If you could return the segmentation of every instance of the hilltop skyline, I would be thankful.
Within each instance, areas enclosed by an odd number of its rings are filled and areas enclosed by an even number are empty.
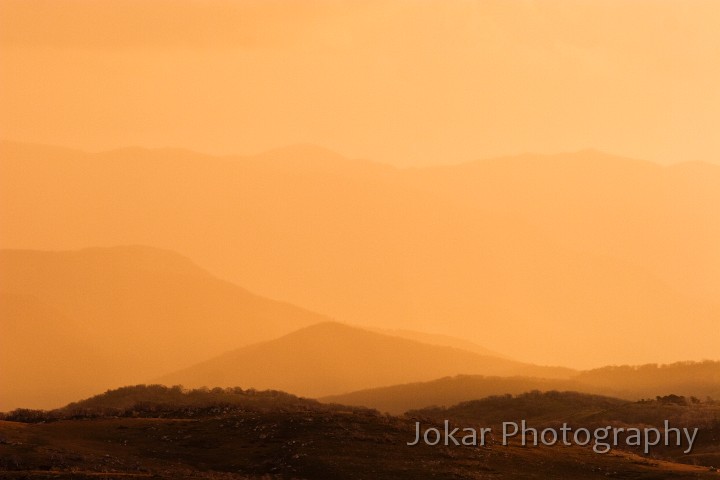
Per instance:
[[[321,156],[333,157],[344,162],[350,161],[401,170],[424,169],[465,166],[481,162],[530,157],[553,157],[589,153],[653,164],[662,167],[670,167],[688,163],[697,163],[720,166],[720,160],[696,159],[680,159],[676,161],[666,162],[653,158],[637,157],[594,147],[590,145],[576,148],[549,152],[542,152],[529,150],[513,153],[509,152],[485,156],[477,155],[465,160],[432,162],[421,165],[414,165],[402,160],[397,162],[380,160],[368,157],[353,157],[337,149],[331,148],[321,143],[304,142],[280,144],[248,153],[233,151],[222,153],[215,153],[201,149],[171,145],[152,146],[136,144],[126,144],[94,149],[87,146],[48,142],[36,142],[0,137],[0,143],[13,148],[47,148],[53,150],[65,150],[88,155],[103,154],[118,154],[124,152],[162,152],[183,155],[212,157],[217,159],[244,160],[255,158],[279,157],[285,151],[293,152],[302,151],[313,152]]]
[[[184,150],[128,148],[96,153],[4,142],[0,154],[0,200],[14,208],[0,211],[0,221],[6,226],[0,247],[42,250],[73,250],[91,246],[148,245],[181,253],[219,277],[267,298],[284,301],[341,321],[378,328],[417,330],[465,338],[521,361],[588,368],[614,363],[635,364],[713,358],[720,292],[720,221],[713,206],[720,203],[720,167],[690,162],[669,167],[589,150],[559,155],[522,155],[448,166],[400,169],[369,161],[350,159],[324,148],[306,146],[277,149],[253,157],[216,157]]]
[[[657,2],[489,1],[292,2],[288,1],[122,2],[104,6],[81,0],[59,2],[3,0],[0,4],[0,136],[13,140],[73,146],[98,151],[130,145],[182,147],[216,154],[253,154],[286,144],[307,143],[324,145],[353,157],[407,166],[453,163],[522,152],[554,153],[592,147],[622,155],[671,163],[688,160],[720,162],[720,140],[712,126],[720,124],[720,69],[716,60],[720,37],[716,35],[720,5],[714,1]]]
[[[407,480],[422,478],[503,479],[716,478],[720,457],[720,180],[720,2],[716,0],[310,0],[0,0],[0,477],[212,479],[243,480],[273,478]],[[484,441],[459,444],[453,432],[477,431]],[[537,431],[530,449],[526,427]],[[505,425],[517,426],[506,443]]]

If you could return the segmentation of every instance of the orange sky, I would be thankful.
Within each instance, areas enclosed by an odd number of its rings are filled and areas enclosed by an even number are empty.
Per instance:
[[[249,153],[298,142],[320,144],[349,155],[402,165],[456,163],[482,157],[521,152],[555,152],[590,147],[666,163],[690,159],[720,161],[720,137],[714,129],[720,122],[720,1],[449,1],[332,2],[116,1],[0,1],[0,138],[65,145],[98,150],[128,145],[185,147],[212,153]]]

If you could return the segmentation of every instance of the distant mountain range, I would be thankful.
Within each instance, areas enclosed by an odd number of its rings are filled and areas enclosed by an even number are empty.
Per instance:
[[[0,250],[0,355],[2,396],[0,408],[57,406],[84,395],[127,384],[152,381],[171,385],[276,389],[338,403],[366,406],[396,413],[437,404],[446,405],[494,394],[521,393],[530,390],[570,390],[609,394],[633,400],[647,396],[674,394],[720,397],[720,362],[680,363],[668,366],[612,367],[580,372],[569,368],[540,366],[511,360],[464,339],[413,331],[380,331],[336,322],[298,307],[260,297],[208,273],[187,258],[170,251],[140,246],[130,246],[63,251]]]
[[[296,328],[324,321],[328,318],[291,305],[257,296],[231,283],[216,278],[186,258],[173,252],[140,246],[130,246],[55,252],[22,250],[0,250],[0,364],[2,368],[0,410],[14,406],[57,406],[78,396],[129,383],[136,383],[200,361],[232,348],[276,337]]]
[[[327,322],[307,327],[274,340],[241,348],[189,368],[159,378],[158,382],[168,385],[179,384],[187,387],[216,386],[226,387],[238,385],[260,389],[279,389],[303,396],[314,397],[350,391],[356,389],[433,379],[460,373],[507,376],[522,375],[549,378],[567,378],[573,374],[574,370],[558,367],[544,367],[493,357],[451,347],[434,345],[378,333],[334,322]]]
[[[3,247],[59,250],[98,245],[146,244],[181,252],[217,275],[269,298],[281,299],[345,322],[382,328],[429,331],[461,337],[522,361],[590,367],[606,363],[640,363],[717,357],[717,323],[720,318],[720,214],[720,167],[694,162],[670,167],[588,151],[552,156],[526,155],[448,167],[399,169],[345,157],[314,146],[295,146],[252,157],[215,157],[182,150],[130,148],[92,154],[66,149],[4,142],[0,147],[0,204],[10,206],[0,209]]]
[[[714,361],[699,362],[681,362],[665,365],[652,364],[640,366],[611,366],[575,373],[566,379],[529,377],[507,377],[468,375],[449,376],[429,381],[360,390],[339,395],[332,395],[321,398],[321,401],[374,408],[395,414],[435,406],[449,406],[493,395],[519,394],[533,390],[544,391],[570,391],[609,395],[633,401],[644,399],[653,399],[657,396],[678,395],[697,398],[703,400],[720,398],[720,362]]]
[[[487,348],[471,341],[447,335],[429,333],[403,329],[383,329],[364,327],[362,328],[383,334],[435,345],[457,348],[481,355],[509,359],[506,355]]]
[[[126,384],[144,382],[184,367],[193,368],[164,378],[168,381],[198,386],[227,384],[261,388],[283,388],[303,395],[322,395],[375,386],[429,379],[459,372],[494,374],[531,374],[566,377],[570,369],[538,367],[478,353],[487,349],[452,337],[404,331],[391,336],[331,322],[329,318],[298,307],[257,296],[229,282],[218,279],[183,256],[170,251],[141,246],[126,246],[63,251],[0,250],[0,364],[2,368],[0,410],[17,407],[56,406],[82,395]],[[221,359],[194,365],[228,351]],[[448,346],[467,346],[472,352]],[[400,337],[422,338],[424,343]]]

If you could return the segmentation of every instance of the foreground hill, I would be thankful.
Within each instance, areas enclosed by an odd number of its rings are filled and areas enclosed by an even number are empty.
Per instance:
[[[715,208],[720,190],[720,168],[698,164],[669,168],[601,154],[581,152],[560,157],[533,157],[437,169],[403,170],[352,160],[322,149],[302,145],[252,157],[214,157],[181,150],[124,149],[94,154],[5,142],[0,147],[0,206],[0,223],[3,227],[2,245],[13,248],[66,249],[95,245],[148,244],[183,252],[213,272],[268,297],[282,299],[349,322],[385,328],[418,329],[460,336],[525,361],[590,367],[612,362],[634,363],[717,356],[716,329],[720,311],[717,302],[719,224]],[[643,337],[643,342],[620,341]]]
[[[36,478],[79,479],[101,478],[111,480],[135,478],[186,479],[265,479],[270,478],[408,480],[421,478],[494,479],[581,479],[631,478],[649,480],[718,478],[707,468],[667,462],[618,451],[600,455],[588,448],[574,447],[522,448],[515,440],[505,447],[493,441],[484,447],[407,446],[414,438],[415,425],[413,419],[381,415],[371,410],[323,405],[275,392],[190,392],[154,387],[131,387],[102,395],[77,405],[96,408],[85,415],[75,409],[76,418],[38,423],[0,421],[0,479]],[[98,408],[109,408],[130,397],[138,401],[134,406],[107,416],[98,415]],[[180,401],[181,409],[157,408],[162,401]]]
[[[535,391],[514,396],[510,395],[496,396],[465,402],[446,408],[427,408],[408,412],[411,417],[430,418],[440,422],[449,419],[460,424],[501,425],[503,421],[518,422],[523,420],[537,428],[550,427],[563,422],[574,428],[582,427],[593,430],[611,425],[616,427],[651,426],[663,431],[665,420],[673,427],[697,428],[698,432],[691,452],[686,454],[672,445],[660,445],[654,448],[654,456],[692,464],[720,465],[720,402],[702,402],[698,399],[672,395],[634,402],[609,397],[569,392],[552,391],[543,393]]]
[[[0,409],[22,406],[49,406],[62,404],[77,396],[114,386],[142,381],[213,356],[231,348],[273,338],[303,326],[328,320],[322,316],[294,306],[257,296],[231,283],[216,278],[186,258],[173,252],[146,247],[132,246],[57,252],[18,250],[0,251],[0,353],[2,367]]]
[[[340,393],[362,388],[431,379],[460,372],[490,375],[533,375],[551,378],[566,378],[575,372],[567,368],[537,366],[479,354],[450,347],[431,345],[407,339],[381,334],[334,322],[327,322],[308,327],[274,340],[241,348],[183,370],[161,377],[159,381],[165,384],[181,384],[189,387],[206,386],[231,386],[240,385],[262,389],[270,388],[284,390],[300,395],[313,397]]]
[[[515,377],[507,378],[465,375],[442,378],[430,381],[361,390],[344,394],[324,397],[323,401],[365,406],[397,414],[410,410],[433,406],[447,406],[492,395],[519,394],[531,390],[566,390],[614,396],[632,401],[659,396],[673,395],[693,396],[703,400],[707,398],[720,399],[720,362],[706,361],[702,362],[682,362],[666,365],[619,366],[579,372],[565,379]]]
[[[76,418],[92,418],[112,416],[125,417],[131,416],[181,418],[188,418],[206,415],[210,415],[230,409],[259,411],[266,410],[295,410],[302,411],[315,408],[321,405],[317,400],[302,398],[285,392],[274,390],[261,391],[236,387],[223,389],[219,388],[186,389],[180,386],[169,387],[156,384],[148,385],[141,384],[132,386],[125,386],[83,399],[52,410],[19,408],[6,413],[0,413],[0,419],[32,423],[37,422],[65,420]],[[337,405],[327,405],[328,410],[350,410],[366,411],[361,407],[348,407]]]

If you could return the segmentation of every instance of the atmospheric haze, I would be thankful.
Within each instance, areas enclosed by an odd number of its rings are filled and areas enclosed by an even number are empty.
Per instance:
[[[294,2],[290,1],[122,2],[0,0],[0,352],[2,408],[58,406],[117,386],[150,382],[273,388],[315,397],[371,398],[411,381],[428,390],[443,377],[472,374],[471,388],[487,395],[523,391],[524,386],[561,386],[637,400],[637,395],[715,394],[718,363],[679,364],[677,376],[696,375],[697,384],[660,383],[633,389],[658,373],[650,368],[585,371],[606,366],[720,360],[720,135],[719,2],[489,1]]]

